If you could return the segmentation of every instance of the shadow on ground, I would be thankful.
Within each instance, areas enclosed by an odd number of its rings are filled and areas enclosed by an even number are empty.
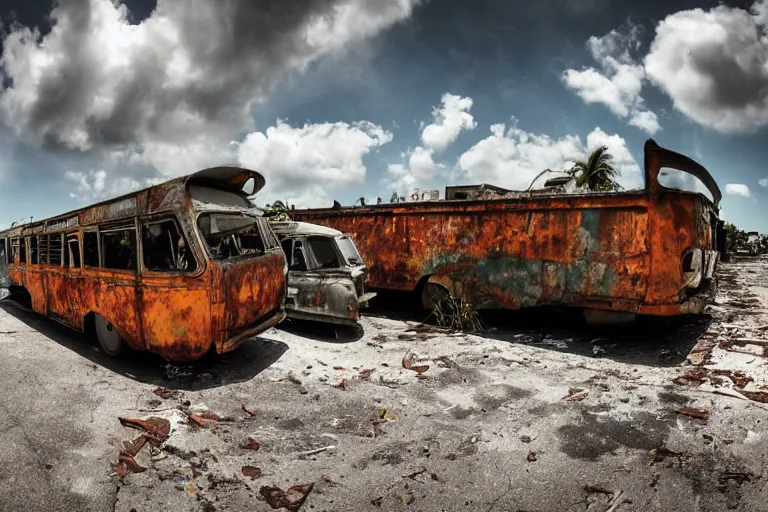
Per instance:
[[[340,325],[334,325],[329,323],[301,320],[287,319],[279,324],[277,328],[286,332],[299,336],[322,342],[333,343],[350,343],[360,340],[364,334],[364,329],[359,325],[354,326]]]
[[[671,318],[647,317],[638,316],[636,323],[624,326],[588,326],[584,320],[579,308],[541,307],[517,311],[507,310],[493,310],[480,312],[485,330],[477,335],[491,339],[534,346],[541,348],[579,355],[610,359],[619,362],[655,366],[676,366],[684,361],[701,336],[706,332],[713,319],[708,315]],[[421,310],[412,297],[400,293],[384,292],[376,297],[365,314],[376,317],[385,317],[418,322],[430,321],[429,315]]]
[[[663,367],[680,365],[684,361],[701,336],[707,331],[713,319],[708,315],[694,316],[684,316],[673,318],[638,317],[633,324],[622,326],[587,326],[578,310],[544,308],[539,310],[522,311],[484,312],[486,332],[479,334],[489,338],[579,355],[610,359],[618,362]]]
[[[275,363],[288,348],[284,343],[257,337],[245,341],[235,351],[222,355],[210,354],[188,365],[172,364],[153,354],[129,350],[113,358],[101,351],[97,343],[85,335],[27,309],[9,299],[0,303],[0,308],[34,330],[44,335],[52,341],[109,370],[137,381],[173,389],[185,389],[192,390],[207,389],[250,380]]]

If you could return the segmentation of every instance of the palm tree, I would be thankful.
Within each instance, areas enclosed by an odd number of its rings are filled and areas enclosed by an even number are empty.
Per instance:
[[[284,202],[280,200],[275,200],[271,205],[269,204],[266,205],[267,208],[272,210],[279,211],[288,211],[287,201],[285,202]]]
[[[587,161],[577,161],[568,173],[574,176],[578,173],[576,180],[576,185],[580,187],[586,186],[589,190],[610,191],[616,190],[619,186],[613,178],[619,175],[619,171],[612,166],[611,161],[613,157],[607,150],[607,146],[601,146],[593,151],[590,155]]]

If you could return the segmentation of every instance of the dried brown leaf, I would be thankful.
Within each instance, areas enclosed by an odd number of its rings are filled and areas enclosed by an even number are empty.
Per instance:
[[[241,469],[242,474],[247,477],[251,478],[253,480],[259,479],[262,475],[262,472],[260,468],[252,466],[243,466]]]
[[[265,486],[261,487],[259,492],[273,509],[285,508],[291,512],[295,512],[299,510],[312,490],[314,484],[307,484],[294,486],[284,491],[277,487]]]
[[[239,446],[241,449],[248,450],[257,451],[260,447],[260,443],[252,438],[249,437],[246,443],[243,444]]]
[[[683,408],[678,408],[674,410],[678,414],[687,416],[695,418],[703,421],[708,423],[709,415],[709,411],[705,409]]]

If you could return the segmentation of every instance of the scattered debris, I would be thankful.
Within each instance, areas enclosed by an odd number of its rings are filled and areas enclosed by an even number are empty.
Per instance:
[[[260,443],[249,436],[247,442],[239,446],[241,449],[246,450],[258,451],[260,447]]]
[[[624,492],[622,490],[618,490],[614,496],[614,498],[606,512],[613,512],[617,509],[619,505],[623,503],[623,500],[620,501],[621,496]]]
[[[337,371],[343,371],[345,368],[341,366],[334,366],[333,369]]]
[[[334,487],[337,486],[342,485],[338,482],[334,481],[331,477],[327,476],[323,476],[323,480],[330,485]]]
[[[427,468],[422,468],[422,469],[416,472],[407,475],[403,475],[402,478],[408,478],[413,480],[417,480],[416,479],[415,477],[427,472]]]
[[[607,490],[602,487],[598,486],[594,486],[586,485],[585,487],[585,491],[591,494],[597,494],[595,493],[606,494],[612,494],[612,492]]]
[[[143,432],[142,437],[144,437],[153,444],[159,445],[166,440],[170,432],[170,422],[164,418],[152,417],[145,420],[118,417],[118,419],[124,427],[132,428]]]
[[[126,441],[123,443],[124,449],[120,450],[117,463],[111,465],[114,473],[118,478],[122,478],[129,473],[139,473],[147,470],[137,463],[134,458],[145,445],[148,442],[156,446],[161,445],[167,438],[170,432],[170,423],[167,419],[152,417],[145,420],[126,418],[118,418],[121,424],[126,427],[141,431],[142,433],[140,437],[132,441]]]
[[[362,380],[369,380],[369,379],[371,375],[375,370],[375,368],[366,368],[368,369],[364,369],[359,372],[359,378]]]
[[[164,387],[160,386],[153,390],[154,394],[165,400],[175,399],[180,397],[181,393],[176,390],[171,390]]]
[[[685,385],[699,385],[705,381],[709,379],[709,373],[706,368],[700,367],[679,376],[673,380],[676,384]]]
[[[248,477],[252,480],[258,479],[262,476],[262,472],[260,468],[252,466],[243,466],[241,469],[242,474],[247,477]]]
[[[740,485],[746,482],[750,482],[753,475],[751,473],[743,472],[723,472],[718,478],[720,484],[724,484],[731,480],[736,481]]]
[[[695,418],[703,421],[708,423],[709,415],[709,411],[705,409],[683,408],[677,408],[673,411],[678,414],[687,416]]]
[[[342,378],[342,379],[338,384],[332,385],[332,387],[337,389],[346,390],[346,384],[347,380],[346,378]]]
[[[245,404],[242,404],[241,407],[243,411],[247,414],[252,417],[255,416],[255,413],[251,410],[247,408]]]
[[[420,375],[430,369],[429,365],[413,365],[413,357],[410,356],[410,349],[403,358],[402,361],[402,368],[414,371]]]
[[[182,366],[169,363],[165,365],[166,375],[166,379],[173,381],[187,380],[193,378],[195,375],[195,371],[194,367],[190,366]]]
[[[565,401],[570,402],[582,401],[588,396],[589,392],[585,390],[579,390],[572,394],[566,396],[561,399]]]
[[[679,456],[679,454],[670,450],[665,447],[660,447],[660,448],[649,451],[649,456],[653,462],[658,463],[664,461],[666,457],[671,456]]]
[[[202,428],[208,428],[215,431],[218,427],[218,423],[220,420],[219,416],[213,413],[205,411],[201,411],[199,412],[189,413],[188,418],[191,422],[198,426]]]
[[[533,462],[537,461],[537,453],[533,451],[530,451],[527,456],[526,459],[528,462]]]
[[[329,445],[329,446],[297,453],[297,456],[300,458],[318,454],[330,450],[335,450],[337,446],[333,445]]]
[[[261,487],[259,492],[273,509],[285,508],[291,512],[295,512],[299,510],[312,490],[314,485],[312,482],[311,484],[298,485],[291,487],[285,491],[277,487],[265,486]]]
[[[740,391],[744,396],[750,400],[757,402],[764,403],[768,404],[768,392],[764,391]]]

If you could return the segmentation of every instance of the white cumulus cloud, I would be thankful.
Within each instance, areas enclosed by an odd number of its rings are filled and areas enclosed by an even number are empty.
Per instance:
[[[730,195],[746,197],[750,197],[750,190],[748,186],[744,184],[734,184],[728,183],[730,184],[726,184],[726,193]]]
[[[587,103],[600,103],[605,105],[619,118],[629,118],[629,123],[652,135],[661,129],[656,114],[645,108],[644,101],[641,95],[645,73],[643,66],[632,57],[631,52],[639,47],[640,28],[632,25],[626,34],[614,30],[602,37],[591,36],[587,45],[594,60],[598,62],[600,69],[586,67],[580,70],[568,69],[562,74],[562,79],[566,86],[574,91]]]
[[[507,128],[505,124],[493,124],[491,128],[491,135],[479,142],[459,157],[459,166],[463,173],[460,181],[468,183],[487,183],[515,190],[523,190],[528,188],[534,178],[545,169],[556,171],[564,171],[570,168],[575,160],[584,158],[591,151],[605,144],[614,158],[613,163],[621,173],[618,182],[628,189],[641,187],[643,182],[639,167],[627,148],[625,140],[617,135],[610,135],[598,128],[589,133],[585,144],[578,135],[569,135],[559,138],[527,132],[516,126]],[[537,181],[536,188],[542,184]]]
[[[700,8],[678,12],[668,16],[657,25],[655,37],[644,62],[647,76],[671,98],[676,109],[697,123],[725,133],[753,131],[768,124],[768,4],[768,0],[754,3],[750,11],[722,5],[706,10]]]
[[[768,187],[768,178],[761,178],[758,183],[762,187]]]
[[[37,29],[15,24],[3,33],[1,65],[7,87],[0,89],[0,119],[15,131],[16,136],[49,150],[66,149],[104,155],[105,163],[121,162],[121,176],[134,170],[139,174],[151,166],[159,176],[170,177],[234,158],[235,154],[229,142],[255,130],[251,113],[288,74],[302,71],[322,57],[342,55],[397,23],[409,19],[420,0],[373,2],[366,0],[218,0],[214,2],[191,0],[159,0],[150,17],[132,25],[129,10],[120,0],[53,1],[50,32],[43,36]],[[107,172],[106,183],[110,181],[114,172]]]
[[[85,172],[75,171],[65,171],[65,179],[77,185],[75,191],[70,193],[70,197],[76,199],[80,202],[86,204],[97,202],[109,198],[113,198],[156,184],[157,180],[145,178],[139,179],[128,176],[110,176],[104,169]]]
[[[265,176],[267,185],[259,198],[260,202],[276,199],[288,199],[299,206],[314,206],[327,205],[328,193],[345,186],[362,184],[366,176],[366,168],[363,159],[368,153],[392,140],[392,133],[379,126],[369,122],[346,123],[342,122],[309,124],[299,127],[294,127],[283,121],[278,121],[275,126],[269,127],[263,132],[255,132],[248,135],[242,143],[236,144],[238,161],[241,165],[256,170]]]
[[[433,121],[421,127],[421,139],[422,145],[408,151],[402,157],[408,161],[408,166],[402,163],[392,164],[388,167],[389,177],[387,184],[394,190],[402,194],[411,192],[412,189],[429,185],[441,169],[445,169],[445,166],[434,161],[434,156],[453,144],[463,130],[473,130],[477,124],[470,112],[473,102],[472,98],[446,93],[441,98],[441,106],[433,109],[432,113]]]

